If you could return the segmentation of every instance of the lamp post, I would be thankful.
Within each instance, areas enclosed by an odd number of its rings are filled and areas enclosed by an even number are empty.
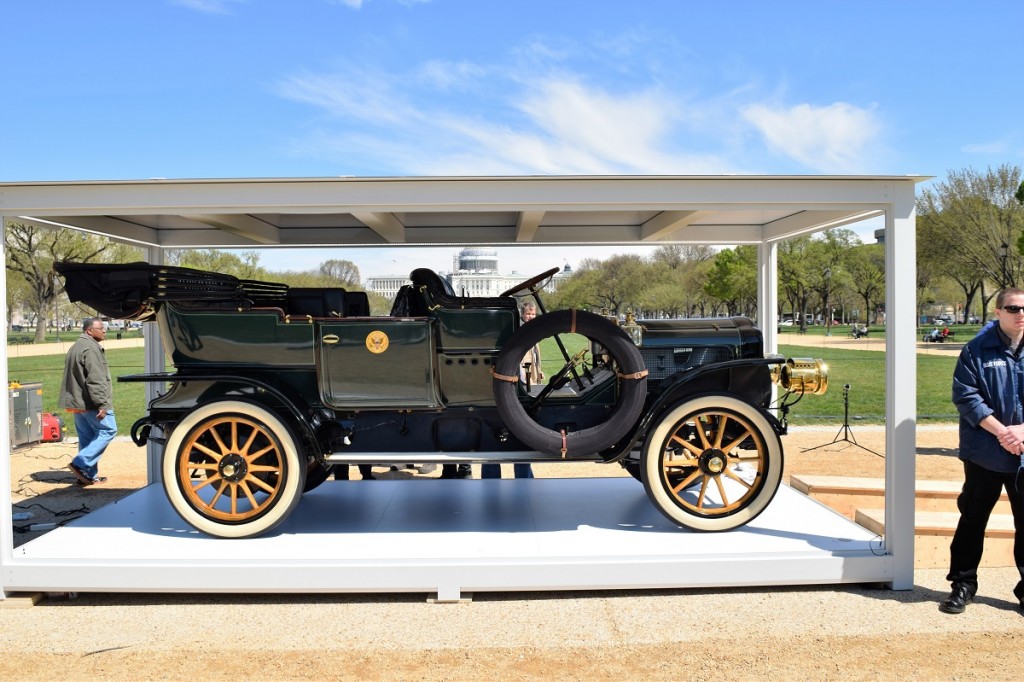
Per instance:
[[[831,268],[827,267],[824,271],[825,283],[824,310],[824,314],[828,316],[828,318],[825,323],[826,325],[826,331],[825,336],[831,336],[832,313],[829,304],[830,286],[832,273]]]
[[[1001,276],[1000,289],[1005,289],[1008,285],[1008,278],[1009,280],[1007,265],[1009,253],[1009,246],[1005,241],[1000,245],[999,250],[1001,261]]]

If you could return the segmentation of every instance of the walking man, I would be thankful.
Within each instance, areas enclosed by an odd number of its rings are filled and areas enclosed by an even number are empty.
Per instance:
[[[963,461],[965,481],[957,503],[961,516],[950,547],[950,569],[947,579],[953,584],[950,596],[940,604],[940,610],[947,613],[962,613],[974,597],[978,588],[978,568],[982,557],[985,532],[990,515],[1005,487],[1015,523],[1014,557],[1021,579],[1013,590],[1019,605],[1024,609],[1024,352],[1024,290],[1009,287],[996,296],[997,323],[968,342],[961,352],[953,375],[953,400],[959,412],[959,457]]]
[[[78,439],[78,454],[69,465],[79,485],[85,486],[105,483],[108,479],[98,475],[98,461],[116,434],[111,377],[104,351],[100,343],[105,337],[105,329],[101,318],[91,317],[84,320],[82,333],[67,353],[58,404],[73,415]]]

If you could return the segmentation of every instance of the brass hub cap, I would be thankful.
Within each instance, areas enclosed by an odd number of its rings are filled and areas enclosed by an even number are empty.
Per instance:
[[[236,453],[229,453],[223,457],[219,463],[219,470],[221,475],[225,480],[233,483],[237,483],[245,478],[248,469],[246,461],[243,457]]]
[[[725,453],[718,449],[713,448],[707,450],[702,453],[699,459],[699,465],[702,471],[708,475],[718,475],[722,473],[726,467],[727,459]]]
[[[692,513],[708,517],[721,516],[733,513],[754,499],[763,482],[767,459],[767,447],[758,429],[745,416],[725,411],[709,410],[692,413],[677,423],[667,439],[661,454],[663,484],[677,505]]]

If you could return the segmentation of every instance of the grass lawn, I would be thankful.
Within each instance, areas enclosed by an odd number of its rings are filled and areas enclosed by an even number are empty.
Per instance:
[[[954,335],[955,340],[968,340],[974,337],[983,325],[977,324],[957,324],[948,326]],[[849,335],[851,328],[850,324],[836,324],[831,329],[831,336],[844,337]],[[886,326],[881,325],[872,325],[868,327],[870,338],[885,339]],[[827,331],[825,325],[808,325],[804,334],[810,336],[825,336]],[[779,341],[785,341],[787,334],[797,334],[799,326],[779,326],[782,335]],[[934,329],[936,325],[924,325],[917,328],[916,336],[920,339],[925,333]]]
[[[884,415],[885,381],[885,353],[880,351],[845,350],[782,345],[778,351],[787,357],[806,357],[810,354],[825,361],[829,367],[829,389],[825,396],[807,396],[791,409],[790,418],[794,424],[820,423],[843,420],[843,385],[850,384],[850,419],[882,424]],[[958,417],[951,400],[952,373],[956,363],[956,356],[917,355],[918,386],[917,411],[919,421],[956,421]]]
[[[843,385],[850,384],[850,418],[861,423],[882,423],[884,412],[884,352],[814,348],[813,355],[826,361],[830,369],[828,393],[823,396],[808,396],[795,405],[790,412],[790,419],[794,425],[841,422],[843,415]],[[956,421],[957,415],[951,401],[951,379],[956,357],[918,355],[918,389],[917,406],[918,418],[923,421]],[[144,348],[108,350],[107,356],[114,379],[115,409],[120,434],[127,434],[132,423],[145,414],[145,383],[117,383],[116,376],[141,373],[144,369]],[[73,420],[56,406],[63,367],[63,355],[51,355],[8,359],[8,369],[10,381],[43,383],[43,410],[65,418],[65,428],[68,435],[75,435]],[[551,378],[563,364],[559,352],[552,341],[546,341],[541,350],[545,375]],[[780,353],[788,357],[807,357],[810,349],[799,346],[780,346]],[[586,343],[584,337],[566,335],[565,343],[568,351],[573,354]]]
[[[146,413],[145,383],[119,383],[116,378],[121,375],[144,373],[144,348],[138,348],[107,350],[106,355],[113,379],[115,417],[120,435],[127,435],[130,427],[135,421]],[[65,435],[76,436],[72,416],[57,406],[64,361],[64,355],[43,355],[8,359],[8,380],[26,383],[42,382],[43,386],[43,411],[56,414],[65,420]]]
[[[829,366],[829,389],[825,396],[807,396],[790,409],[790,419],[795,425],[843,422],[843,385],[850,384],[850,419],[865,423],[884,423],[885,368],[885,353],[880,351],[842,350],[828,348],[780,345],[779,352],[787,357],[814,357],[823,359]],[[956,357],[948,356],[918,355],[918,385],[917,408],[918,418],[924,421],[956,421],[958,416],[951,400],[951,383]],[[548,339],[541,344],[542,364],[546,378],[552,377],[564,364],[560,353],[552,340]],[[578,335],[563,335],[567,351],[571,354],[586,346],[586,339]],[[965,335],[976,333],[978,325],[957,325],[957,332],[966,328]],[[818,327],[819,334],[824,334],[824,328]]]

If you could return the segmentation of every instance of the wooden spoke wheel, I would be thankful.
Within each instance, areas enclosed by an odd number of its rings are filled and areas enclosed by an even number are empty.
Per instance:
[[[734,529],[751,521],[767,507],[780,485],[783,459],[781,443],[770,423],[758,409],[734,397],[726,395],[706,395],[684,402],[664,414],[647,437],[641,459],[641,477],[650,498],[662,513],[678,524],[697,530],[718,531]]]
[[[202,406],[187,415],[173,430],[165,448],[163,467],[164,486],[171,504],[186,522],[207,534],[228,538],[251,537],[269,532],[286,518],[297,504],[304,486],[307,464],[299,455],[295,439],[284,423],[270,411],[256,404],[240,401],[220,401]]]

